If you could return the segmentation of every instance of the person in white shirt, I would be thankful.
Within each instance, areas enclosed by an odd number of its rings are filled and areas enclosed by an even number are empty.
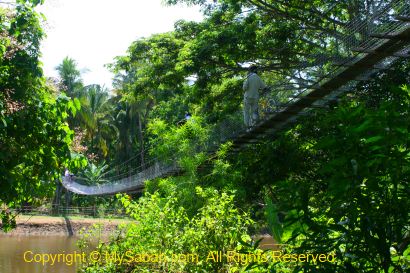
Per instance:
[[[243,84],[243,90],[245,91],[244,96],[244,122],[248,129],[256,124],[259,118],[258,108],[259,94],[259,89],[266,89],[267,87],[263,81],[258,75],[258,70],[257,66],[253,65],[249,68],[249,72],[246,79]]]

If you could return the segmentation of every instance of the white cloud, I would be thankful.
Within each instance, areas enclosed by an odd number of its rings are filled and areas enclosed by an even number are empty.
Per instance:
[[[172,30],[175,22],[180,19],[200,21],[202,17],[198,7],[174,6],[170,7],[162,5],[160,0],[46,0],[44,5],[36,9],[47,17],[47,24],[46,29],[47,37],[42,43],[41,51],[44,70],[46,76],[57,76],[55,68],[62,60],[66,56],[73,58],[77,61],[80,69],[89,69],[83,76],[85,84],[97,83],[104,84],[110,88],[113,75],[105,68],[104,64],[111,63],[115,56],[124,55],[131,42],[141,37],[147,37],[153,34]]]

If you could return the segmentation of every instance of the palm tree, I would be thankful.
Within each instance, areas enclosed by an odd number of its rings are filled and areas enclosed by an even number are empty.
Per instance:
[[[90,142],[91,150],[99,150],[103,156],[106,156],[108,152],[108,139],[115,139],[117,134],[116,129],[113,123],[111,112],[112,112],[112,104],[110,104],[110,100],[108,92],[106,88],[99,85],[90,85],[83,88],[80,95],[81,108],[79,114],[82,127],[86,130],[86,137]]]
[[[143,99],[138,99],[133,96],[123,96],[119,95],[120,101],[120,108],[117,113],[116,118],[116,125],[119,130],[119,140],[123,143],[118,143],[118,147],[120,150],[125,149],[125,153],[118,152],[127,158],[131,155],[127,154],[131,151],[128,147],[132,147],[134,140],[138,140],[138,144],[140,157],[140,164],[144,165],[145,161],[144,154],[145,154],[144,135],[144,129],[147,117],[150,110],[152,106],[152,99],[147,98]]]
[[[144,165],[145,163],[144,155],[145,153],[144,140],[144,136],[143,129],[147,119],[150,108],[151,109],[153,102],[151,99],[147,98],[147,99],[137,101],[135,99],[130,101],[130,112],[133,117],[137,117],[138,127],[138,137],[140,150],[141,164]]]
[[[116,107],[114,117],[114,124],[118,131],[118,137],[115,142],[115,153],[116,161],[120,163],[127,160],[132,157],[133,152],[132,149],[133,140],[135,136],[136,128],[136,122],[132,122],[133,118],[130,114],[128,103],[121,101],[121,96],[116,96],[115,101]]]
[[[65,57],[62,62],[62,63],[58,65],[55,69],[58,71],[59,75],[61,81],[62,89],[66,91],[68,96],[72,97],[72,98],[76,96],[78,91],[83,87],[83,85],[81,77],[81,73],[77,68],[77,64],[75,60],[68,57]]]

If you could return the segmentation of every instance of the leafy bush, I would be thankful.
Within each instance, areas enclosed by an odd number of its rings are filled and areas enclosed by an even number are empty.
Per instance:
[[[131,261],[121,265],[113,261],[105,261],[95,264],[88,264],[81,272],[105,272],[211,272],[230,272],[244,266],[234,262],[207,260],[209,253],[213,251],[220,251],[224,252],[237,250],[243,248],[240,241],[250,241],[248,229],[253,223],[249,216],[235,208],[233,202],[234,195],[226,193],[219,193],[215,191],[205,191],[198,187],[195,194],[199,198],[206,200],[204,206],[198,210],[197,214],[189,218],[184,208],[178,205],[178,200],[174,196],[164,199],[158,194],[147,194],[137,202],[131,201],[127,195],[120,196],[122,202],[131,216],[135,219],[135,223],[130,224],[118,235],[105,244],[99,246],[100,253],[111,253],[124,254],[130,250],[134,258],[139,254],[162,254],[169,258],[179,256],[172,262],[165,260],[152,263],[147,263]],[[179,254],[185,254],[185,257]]]
[[[410,217],[409,181],[410,175],[409,124],[410,90],[406,85],[399,88],[391,87],[389,91],[395,95],[398,99],[382,101],[376,108],[369,108],[354,100],[347,100],[330,113],[318,113],[314,116],[306,119],[275,143],[276,147],[293,147],[293,150],[279,159],[263,158],[266,162],[256,166],[261,170],[269,169],[273,162],[279,162],[274,168],[283,162],[291,161],[293,155],[305,158],[294,163],[292,169],[285,173],[273,171],[272,183],[268,187],[275,215],[278,211],[283,215],[280,227],[284,227],[282,232],[276,236],[295,246],[294,252],[303,253],[328,253],[334,251],[337,255],[337,263],[307,264],[300,264],[297,269],[310,272],[409,272]],[[278,226],[279,218],[270,214],[270,226]]]

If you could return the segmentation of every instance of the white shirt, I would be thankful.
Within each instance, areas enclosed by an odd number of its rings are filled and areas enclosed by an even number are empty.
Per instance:
[[[253,98],[257,99],[259,98],[259,94],[258,90],[266,88],[266,85],[259,76],[255,73],[250,73],[245,81],[243,85],[243,89],[245,92],[244,97],[247,98]]]

